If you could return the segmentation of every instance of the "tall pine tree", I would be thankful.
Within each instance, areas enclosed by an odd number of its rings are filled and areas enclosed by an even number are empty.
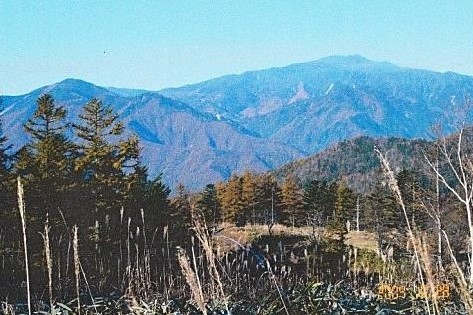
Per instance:
[[[64,136],[69,124],[65,123],[66,111],[62,106],[56,105],[52,96],[48,94],[46,94],[37,99],[37,108],[32,117],[28,120],[24,126],[25,130],[31,136],[31,142],[19,151],[16,167],[17,173],[25,178],[26,188],[26,192],[30,206],[41,212],[57,213],[57,209],[63,209],[68,207],[68,194],[72,186],[71,175],[73,168],[73,161],[74,153],[72,143]]]
[[[10,170],[11,166],[11,158],[9,154],[8,155],[8,150],[11,149],[11,145],[7,145],[7,137],[3,134],[2,122],[0,119],[0,195],[5,196],[10,195],[6,192],[8,191],[9,183],[11,176]],[[2,203],[5,204],[7,200],[2,200]]]
[[[255,190],[256,200],[255,209],[256,221],[262,224],[270,225],[272,221],[276,222],[279,217],[279,208],[280,204],[279,195],[280,195],[279,190],[276,179],[270,174],[262,174],[255,177]]]
[[[356,197],[354,193],[347,185],[343,180],[338,186],[335,204],[334,214],[330,223],[330,227],[332,231],[339,235],[340,239],[343,240],[345,235],[348,231],[347,222],[351,222],[356,205]]]
[[[124,126],[118,119],[118,115],[114,113],[111,107],[104,106],[101,100],[93,99],[84,106],[82,113],[79,115],[80,123],[74,125],[78,138],[82,140],[79,145],[79,156],[76,166],[83,182],[83,195],[89,194],[89,205],[100,211],[107,213],[116,211],[126,204],[127,199],[140,182],[145,183],[146,171],[139,164],[139,146],[138,139],[134,136],[123,139]]]
[[[12,146],[7,144],[8,138],[4,135],[2,126],[2,122],[0,119],[0,197],[0,213],[2,213],[3,222],[6,223],[7,221],[7,214],[14,206],[14,196],[13,187],[14,187],[12,179],[11,166],[12,158],[8,152]]]
[[[181,242],[183,242],[185,238],[188,234],[192,226],[192,220],[193,212],[190,193],[181,182],[176,187],[176,196],[172,199],[170,203],[169,224],[170,233],[172,236],[174,238]]]
[[[411,227],[421,228],[425,228],[428,220],[428,216],[421,206],[420,197],[420,185],[416,175],[413,171],[403,169],[402,171],[398,173],[396,177],[401,194],[404,202]],[[403,216],[402,221],[402,226],[406,227],[407,225]]]
[[[304,188],[303,197],[303,204],[309,218],[309,222],[310,222],[312,226],[324,226],[328,219],[332,215],[333,211],[333,204],[328,184],[324,181],[313,180],[306,184]]]
[[[220,204],[217,196],[217,192],[214,184],[208,184],[205,188],[202,193],[199,194],[196,204],[196,207],[200,215],[204,215],[205,221],[208,226],[214,226],[218,224],[220,219]]]

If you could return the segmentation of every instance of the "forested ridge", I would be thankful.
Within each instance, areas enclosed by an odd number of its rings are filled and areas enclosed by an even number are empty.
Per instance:
[[[286,164],[272,172],[277,179],[292,176],[302,183],[317,179],[333,181],[343,178],[353,190],[364,194],[369,193],[374,187],[376,182],[382,181],[383,175],[380,171],[381,164],[374,150],[375,147],[386,154],[397,173],[403,170],[415,170],[418,176],[425,178],[430,171],[425,162],[424,154],[430,155],[435,149],[435,144],[426,140],[411,140],[393,137],[376,139],[364,136],[343,141],[327,149],[308,158],[300,159]]]

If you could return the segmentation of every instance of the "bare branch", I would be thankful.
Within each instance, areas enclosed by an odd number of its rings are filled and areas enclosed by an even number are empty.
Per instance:
[[[454,194],[457,198],[457,199],[463,203],[464,203],[468,202],[462,198],[458,193],[447,181],[444,176],[443,176],[435,165],[434,166],[425,154],[424,153],[424,158],[425,158],[428,164],[435,173],[439,178],[443,185],[444,184],[447,188],[448,190]]]

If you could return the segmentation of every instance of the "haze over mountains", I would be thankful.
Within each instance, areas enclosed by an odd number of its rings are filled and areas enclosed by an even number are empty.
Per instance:
[[[359,56],[331,57],[312,62],[221,77],[197,84],[154,92],[128,89],[104,88],[80,80],[68,79],[21,96],[4,96],[1,115],[6,133],[17,149],[27,141],[22,126],[35,110],[37,97],[44,93],[51,93],[57,102],[65,106],[68,111],[70,121],[75,121],[82,105],[94,97],[113,107],[130,130],[139,136],[143,150],[143,160],[153,176],[163,172],[165,182],[172,187],[180,181],[190,188],[199,188],[208,183],[228,178],[234,172],[271,170],[285,163],[320,151],[340,141],[362,135],[377,137],[429,138],[433,123],[441,123],[445,132],[455,132],[455,121],[465,108],[465,100],[473,94],[473,77],[450,73],[442,73],[404,68],[387,63],[373,62]],[[473,121],[470,112],[466,121]]]

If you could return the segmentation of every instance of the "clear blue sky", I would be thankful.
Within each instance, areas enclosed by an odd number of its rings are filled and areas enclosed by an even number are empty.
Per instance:
[[[71,77],[78,78],[100,85],[149,89],[153,90],[196,82],[221,75],[312,60],[331,55],[361,54],[369,59],[392,62],[398,65],[444,71],[450,70],[473,76],[473,0],[338,0],[207,0],[126,1],[56,0],[0,0],[0,93],[8,95],[25,93],[35,88]]]

